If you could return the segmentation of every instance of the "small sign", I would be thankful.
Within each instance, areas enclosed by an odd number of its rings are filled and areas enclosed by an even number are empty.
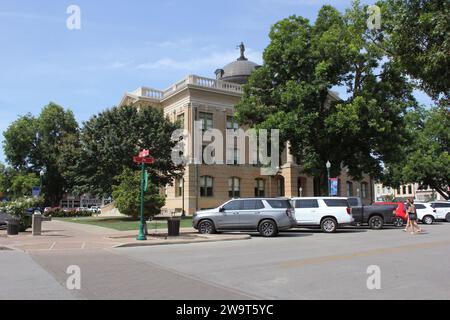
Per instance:
[[[134,157],[133,160],[135,163],[142,164],[142,163],[147,164],[152,164],[156,161],[152,158],[138,157]]]
[[[330,189],[331,187],[330,194],[332,196],[337,196],[338,194],[338,178],[331,178],[330,181]]]
[[[32,190],[32,197],[37,198],[35,197],[39,197],[41,192],[41,188],[39,187],[33,187]]]

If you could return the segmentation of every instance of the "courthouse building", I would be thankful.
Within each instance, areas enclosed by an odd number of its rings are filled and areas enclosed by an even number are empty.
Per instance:
[[[192,214],[197,210],[217,207],[231,198],[244,197],[275,197],[318,196],[321,192],[321,187],[317,179],[302,174],[301,168],[296,162],[294,157],[285,150],[280,160],[279,170],[270,176],[261,175],[261,168],[251,164],[240,165],[236,164],[211,165],[190,163],[186,165],[184,178],[174,181],[174,186],[167,187],[165,191],[167,199],[165,208],[169,211],[182,212]],[[119,105],[132,105],[138,107],[150,107],[162,109],[167,117],[173,121],[180,121],[190,134],[194,135],[194,122],[201,121],[204,130],[215,128],[225,133],[226,129],[237,129],[238,127],[233,118],[235,105],[239,102],[243,94],[242,85],[246,83],[251,73],[259,67],[256,63],[249,61],[245,56],[245,47],[241,43],[241,55],[237,60],[215,71],[215,78],[210,78],[194,75],[189,75],[175,83],[165,90],[159,90],[146,87],[141,87],[134,91],[125,94]],[[372,181],[368,176],[362,181],[351,181],[344,171],[338,181],[338,193],[342,196],[361,196],[367,203],[372,201],[373,197]],[[191,138],[186,145],[193,155],[193,142]],[[330,99],[339,99],[336,93],[330,92]]]

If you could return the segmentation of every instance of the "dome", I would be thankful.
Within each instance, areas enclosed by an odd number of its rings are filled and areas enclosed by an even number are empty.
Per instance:
[[[245,56],[245,47],[243,43],[239,47],[241,51],[241,56],[235,61],[227,65],[222,69],[216,70],[216,77],[221,80],[241,84],[245,84],[253,71],[260,67],[259,65],[255,63],[248,60]]]

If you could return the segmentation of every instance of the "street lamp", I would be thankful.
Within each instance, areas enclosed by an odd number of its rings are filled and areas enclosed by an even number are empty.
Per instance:
[[[302,193],[303,189],[301,186],[299,189],[299,196],[302,197]]]
[[[42,191],[43,183],[43,178],[45,174],[45,169],[41,169],[40,174],[39,172],[40,176],[40,187]]]
[[[327,161],[326,165],[328,177],[328,195],[331,196],[331,183],[330,172],[331,166],[332,166],[330,161]]]

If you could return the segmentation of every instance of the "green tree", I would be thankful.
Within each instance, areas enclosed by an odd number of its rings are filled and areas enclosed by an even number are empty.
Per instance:
[[[143,107],[139,109],[131,106],[123,107],[114,107],[95,116],[85,123],[81,131],[81,146],[79,160],[76,165],[76,183],[80,192],[90,192],[97,195],[112,195],[112,185],[117,184],[116,177],[120,175],[124,168],[138,169],[137,165],[132,160],[142,149],[151,149],[151,156],[157,161],[148,168],[152,184],[162,186],[172,183],[173,179],[182,173],[183,168],[174,164],[171,158],[172,149],[176,144],[170,140],[174,130],[178,129],[179,125],[171,122],[166,118],[161,110],[151,107]]]
[[[383,33],[389,40],[389,46],[388,50],[392,56],[406,72],[419,82],[420,88],[436,100],[441,96],[447,104],[450,97],[450,6],[448,1],[436,0],[388,0],[379,4],[383,7]]]
[[[395,146],[404,142],[404,116],[408,107],[415,105],[411,86],[396,63],[385,55],[385,42],[367,27],[367,6],[361,6],[357,0],[343,15],[331,6],[322,7],[314,24],[302,17],[292,16],[278,22],[270,29],[270,45],[264,51],[264,65],[254,72],[244,90],[243,98],[237,106],[237,118],[241,123],[255,127],[280,129],[280,143],[290,142],[298,163],[302,165],[304,172],[323,179],[326,175],[325,163],[329,160],[333,163],[332,175],[340,174],[342,166],[348,167],[350,175],[358,180],[366,172],[377,178],[381,176],[384,162],[398,159]],[[331,91],[335,86],[346,87],[348,94],[345,99],[337,99]]]
[[[123,214],[136,218],[140,217],[140,207],[141,171],[135,171],[129,168],[125,168],[121,174],[115,178],[118,184],[113,186],[113,190],[112,194],[115,201],[116,208]],[[144,210],[145,218],[147,219],[159,213],[161,208],[165,203],[165,198],[160,193],[158,186],[150,183],[149,188],[144,197]]]
[[[403,161],[388,165],[385,179],[385,184],[396,187],[402,184],[411,183],[418,183],[423,187],[430,187],[434,189],[446,199],[450,199],[450,112],[446,108],[436,107],[427,111],[423,109],[416,113],[410,117],[408,123],[410,141],[411,142],[399,149],[399,153],[404,154]]]
[[[7,160],[16,170],[30,172],[39,173],[44,167],[46,171],[43,191],[46,196],[46,204],[58,205],[64,193],[72,184],[67,173],[69,168],[65,165],[68,159],[72,159],[77,155],[71,152],[67,146],[78,140],[79,128],[71,110],[64,110],[61,106],[51,103],[43,108],[39,116],[35,117],[29,114],[21,117],[10,125],[4,133],[4,152]]]
[[[26,197],[32,195],[32,188],[40,185],[40,179],[38,175],[34,173],[19,172],[15,174],[12,178],[11,182],[10,191],[14,196],[14,198]]]

